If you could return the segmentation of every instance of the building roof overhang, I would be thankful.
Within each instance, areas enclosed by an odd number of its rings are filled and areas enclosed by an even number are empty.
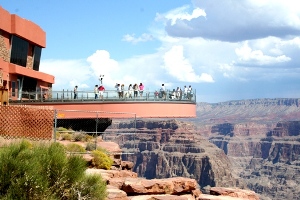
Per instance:
[[[41,72],[30,69],[28,69],[24,67],[19,66],[11,63],[9,63],[9,68],[8,70],[9,74],[16,74],[33,78],[49,83],[54,84],[54,76]]]

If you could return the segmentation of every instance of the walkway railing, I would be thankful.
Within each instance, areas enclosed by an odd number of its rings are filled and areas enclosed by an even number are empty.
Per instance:
[[[115,90],[108,90],[104,91],[102,98],[97,92],[97,96],[95,99],[95,95],[94,91],[77,91],[76,99],[75,96],[74,91],[70,90],[63,90],[61,91],[55,91],[43,93],[41,92],[25,92],[19,93],[19,96],[17,100],[10,99],[10,102],[24,102],[28,101],[35,102],[66,102],[75,101],[73,102],[80,101],[177,101],[196,102],[196,90],[194,90],[190,93],[184,94],[184,92],[180,93],[181,92],[166,91],[164,96],[161,91],[144,91],[141,95],[139,91],[136,96],[133,91],[131,92],[127,91],[123,91],[123,93],[119,93]]]

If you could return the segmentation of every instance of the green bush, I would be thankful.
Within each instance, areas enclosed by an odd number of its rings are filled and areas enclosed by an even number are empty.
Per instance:
[[[108,169],[106,170],[110,169],[113,163],[113,161],[106,152],[100,149],[98,149],[93,151],[92,152],[92,157],[93,157],[92,161],[92,165],[97,168],[100,169]]]
[[[61,134],[66,133],[70,133],[68,132],[69,130],[63,127],[59,127],[55,130]]]
[[[94,139],[94,137],[90,135],[86,134],[85,135],[84,141],[87,142],[89,142]]]
[[[96,150],[96,144],[91,142],[90,142],[88,143],[87,144],[85,149],[88,151],[91,151]]]
[[[57,132],[56,131],[55,136],[57,140],[60,139],[61,133],[59,132]]]
[[[84,141],[85,139],[85,133],[77,132],[73,134],[72,137],[73,141]]]
[[[67,140],[71,141],[72,139],[72,134],[68,133],[65,133],[61,134],[61,140]]]
[[[85,148],[78,144],[74,143],[69,143],[71,144],[67,144],[65,147],[66,150],[70,152],[86,152]]]
[[[52,143],[34,144],[31,149],[27,142],[22,141],[22,142],[11,144],[2,148],[0,152],[0,199],[36,200],[63,199],[67,200],[72,199],[78,199],[79,193],[82,199],[99,199],[101,200],[106,198],[106,185],[99,175],[87,176],[85,173],[86,167],[86,163],[82,157],[73,155],[69,156],[66,156],[64,146],[58,143]]]

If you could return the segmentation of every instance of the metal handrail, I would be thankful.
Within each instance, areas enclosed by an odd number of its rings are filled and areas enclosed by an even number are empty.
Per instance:
[[[193,90],[191,94],[185,95],[183,91],[180,95],[176,96],[173,96],[173,91],[166,90],[164,97],[163,97],[161,92],[157,90],[155,91],[151,91],[145,90],[141,96],[138,90],[137,96],[134,95],[134,91],[130,92],[127,90],[123,90],[123,95],[119,95],[119,93],[115,90],[105,90],[103,93],[103,98],[99,98],[99,93],[97,93],[97,97],[96,99],[94,91],[77,91],[77,97],[78,98],[74,99],[74,90],[63,90],[61,91],[55,91],[43,93],[41,91],[37,92],[21,92],[17,100],[10,99],[10,102],[26,101],[43,102],[71,101],[181,101],[196,102],[196,90]],[[178,93],[175,91],[175,95]],[[130,96],[131,93],[131,98]]]

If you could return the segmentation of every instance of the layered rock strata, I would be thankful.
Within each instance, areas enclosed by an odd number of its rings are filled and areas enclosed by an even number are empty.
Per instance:
[[[226,153],[232,164],[234,169],[245,182],[248,188],[260,194],[262,199],[298,199],[300,192],[299,180],[300,172],[300,162],[299,157],[300,143],[300,114],[299,99],[258,99],[254,100],[233,101],[214,104],[207,104],[203,103],[198,105],[198,120],[197,129],[199,133],[207,138]]]
[[[244,184],[239,179],[232,171],[230,162],[224,151],[219,149],[207,140],[198,135],[191,132],[187,131],[187,125],[182,126],[178,121],[171,121],[169,127],[177,127],[173,129],[154,128],[151,122],[152,131],[141,130],[134,134],[128,134],[118,135],[110,134],[105,136],[105,140],[111,140],[117,142],[120,146],[123,152],[122,159],[130,161],[134,163],[134,166],[133,170],[141,177],[149,179],[159,178],[184,177],[195,179],[201,188],[210,187],[220,186],[223,187],[239,187],[244,188]],[[145,122],[144,127],[149,126]]]

